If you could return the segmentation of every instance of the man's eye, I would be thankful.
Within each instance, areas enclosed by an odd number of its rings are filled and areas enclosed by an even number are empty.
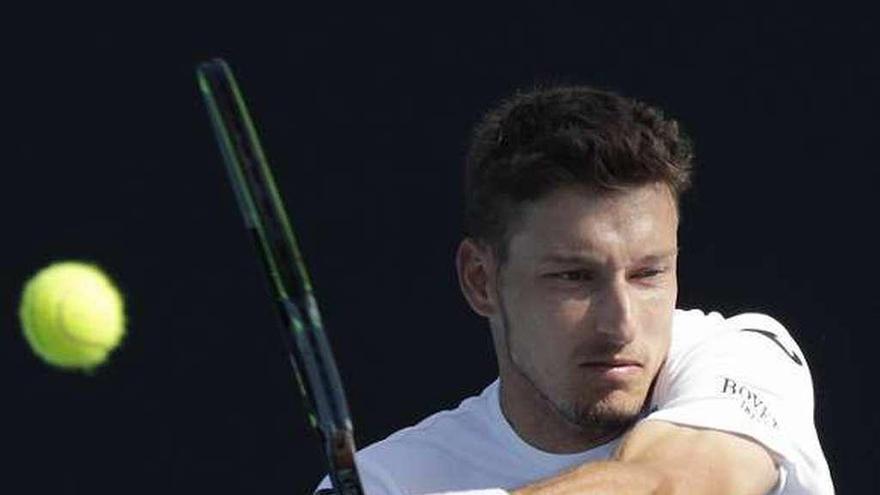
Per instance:
[[[635,278],[651,278],[659,275],[664,273],[664,269],[657,268],[655,269],[647,269],[636,273]]]
[[[575,282],[580,282],[592,280],[592,274],[588,272],[584,271],[567,271],[565,272],[560,272],[553,275],[556,278],[564,281]]]

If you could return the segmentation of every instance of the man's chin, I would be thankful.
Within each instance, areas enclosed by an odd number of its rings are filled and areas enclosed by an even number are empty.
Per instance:
[[[643,402],[622,392],[616,391],[597,401],[587,404],[583,404],[575,410],[574,422],[584,428],[597,428],[605,430],[627,429],[639,419]]]

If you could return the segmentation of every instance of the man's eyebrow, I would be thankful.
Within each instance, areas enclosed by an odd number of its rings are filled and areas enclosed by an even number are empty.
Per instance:
[[[675,256],[679,253],[679,249],[677,248],[674,249],[657,253],[652,253],[647,255],[643,257],[638,261],[642,262],[651,262],[662,261]]]
[[[595,257],[585,254],[571,254],[551,253],[541,257],[539,261],[543,263],[562,264],[579,264],[598,265],[602,263]]]
[[[601,261],[593,255],[585,253],[550,253],[540,258],[540,263],[567,264],[602,265]],[[637,260],[638,263],[651,263],[666,260],[673,257],[678,253],[678,248],[654,253],[650,253]]]

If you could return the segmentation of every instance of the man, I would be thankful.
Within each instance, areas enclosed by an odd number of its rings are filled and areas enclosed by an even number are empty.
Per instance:
[[[391,495],[473,490],[520,494],[833,494],[833,486],[813,422],[813,394],[810,373],[801,351],[783,326],[765,314],[744,314],[725,319],[721,314],[676,310],[678,198],[690,185],[692,149],[675,122],[643,103],[586,87],[562,87],[519,94],[488,114],[477,128],[466,166],[466,235],[456,254],[461,289],[473,310],[488,320],[498,361],[499,379],[452,411],[443,411],[360,451],[357,460],[367,495]]]

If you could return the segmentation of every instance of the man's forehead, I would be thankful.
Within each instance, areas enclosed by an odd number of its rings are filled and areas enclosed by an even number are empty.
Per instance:
[[[674,253],[677,245],[677,212],[674,200],[662,190],[646,187],[610,196],[600,197],[582,190],[562,190],[525,208],[511,239],[511,249],[527,252],[530,256],[579,257],[595,256],[616,250],[626,251],[629,256],[638,258],[667,256]]]

